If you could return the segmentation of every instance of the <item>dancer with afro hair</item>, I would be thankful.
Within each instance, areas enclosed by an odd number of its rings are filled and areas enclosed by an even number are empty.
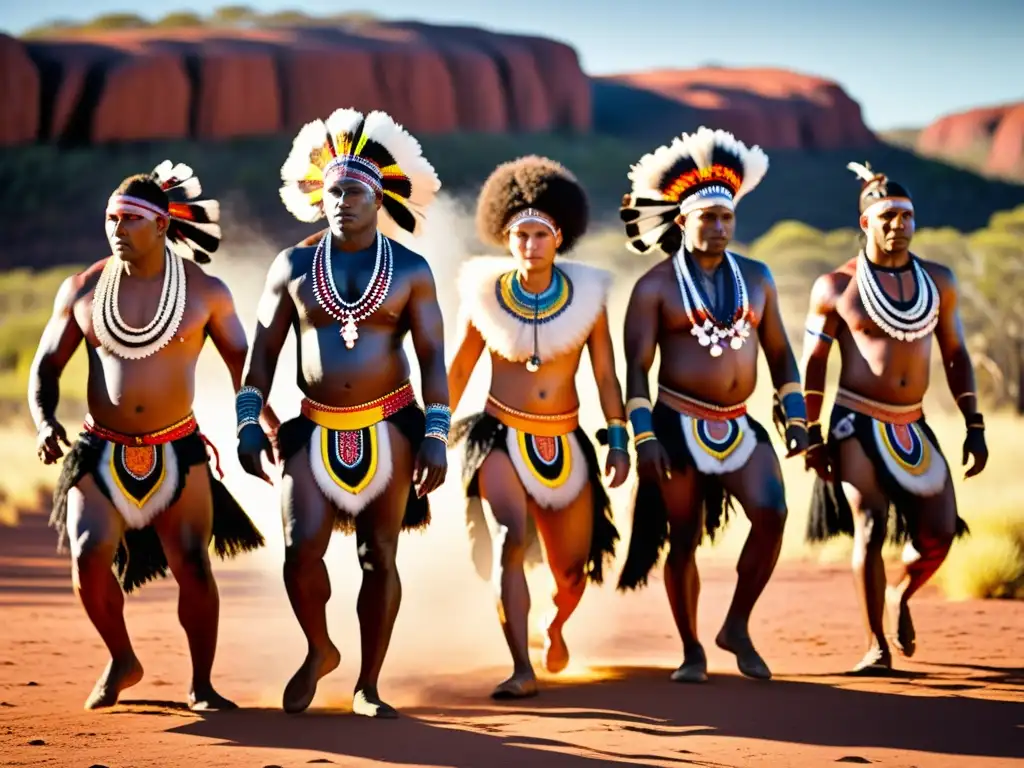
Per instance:
[[[589,204],[584,190],[568,170],[550,159],[530,155],[499,166],[486,181],[478,199],[477,224],[482,240],[509,251],[507,256],[481,256],[464,263],[459,278],[461,340],[448,372],[452,410],[458,406],[474,368],[486,348],[490,355],[492,372],[485,409],[452,425],[452,445],[465,440],[463,478],[467,499],[467,521],[477,572],[492,581],[499,596],[499,616],[514,663],[513,675],[495,688],[493,698],[521,698],[537,694],[537,680],[528,653],[527,623],[530,604],[524,565],[541,561],[540,542],[555,582],[554,613],[546,623],[545,668],[553,674],[564,670],[570,660],[562,629],[581,599],[588,579],[601,584],[605,558],[612,554],[617,537],[594,446],[579,425],[579,401],[575,383],[583,349],[589,352],[607,426],[598,436],[610,446],[604,470],[613,488],[623,483],[629,471],[624,405],[617,375],[606,310],[610,273],[563,257],[587,230]]]

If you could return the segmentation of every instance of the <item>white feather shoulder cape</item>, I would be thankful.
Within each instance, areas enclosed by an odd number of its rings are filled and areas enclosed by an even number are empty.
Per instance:
[[[464,262],[459,272],[458,285],[461,319],[472,323],[481,334],[490,350],[513,362],[526,362],[534,353],[534,324],[519,319],[503,308],[498,299],[498,281],[501,276],[517,268],[513,257],[479,256]],[[537,335],[538,353],[542,361],[547,361],[580,348],[584,345],[594,325],[606,307],[613,276],[609,271],[575,261],[558,258],[555,263],[572,285],[572,298],[567,307],[556,317],[539,325]]]

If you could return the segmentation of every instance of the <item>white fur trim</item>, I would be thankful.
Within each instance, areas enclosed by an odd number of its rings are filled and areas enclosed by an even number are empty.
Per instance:
[[[513,465],[527,493],[539,506],[550,509],[563,509],[573,502],[582,492],[588,481],[588,469],[585,457],[574,433],[568,433],[567,438],[569,449],[566,458],[570,463],[569,473],[564,483],[555,489],[540,483],[534,475],[520,449],[518,439],[519,432],[508,426],[506,439],[509,454]]]
[[[513,257],[480,256],[468,260],[462,265],[458,279],[460,314],[477,328],[491,350],[513,362],[524,362],[534,354],[534,329],[532,324],[517,319],[501,307],[496,296],[496,285],[500,276],[517,268]],[[543,363],[584,346],[595,323],[605,308],[613,276],[606,270],[570,260],[556,259],[556,266],[562,270],[573,286],[573,298],[561,315],[539,326],[537,335],[538,353]]]
[[[140,506],[121,489],[113,474],[111,466],[115,444],[108,441],[103,449],[98,466],[100,476],[107,488],[113,505],[130,529],[141,529],[149,525],[160,514],[168,508],[177,488],[179,480],[179,468],[175,451],[170,443],[155,446],[155,450],[162,451],[162,459],[164,463],[164,477],[159,486],[146,502]]]
[[[884,423],[873,419],[872,430],[878,451],[885,466],[900,486],[910,493],[919,496],[935,496],[944,489],[948,475],[947,466],[939,450],[929,439],[926,433],[915,424],[909,426],[927,447],[928,457],[928,466],[921,474],[915,475],[902,466],[890,452],[884,436]]]
[[[338,486],[328,469],[324,464],[321,448],[323,428],[318,425],[314,430],[308,447],[311,467],[316,484],[327,499],[339,509],[353,516],[357,515],[371,502],[383,493],[392,477],[393,465],[390,443],[390,437],[386,421],[381,421],[374,425],[377,442],[377,460],[374,477],[360,493],[354,494]]]
[[[726,459],[720,459],[710,454],[706,450],[697,440],[693,433],[695,419],[684,414],[680,414],[682,432],[697,471],[704,474],[719,475],[739,470],[745,465],[757,446],[757,438],[747,419],[746,414],[734,419],[741,431],[740,443]]]

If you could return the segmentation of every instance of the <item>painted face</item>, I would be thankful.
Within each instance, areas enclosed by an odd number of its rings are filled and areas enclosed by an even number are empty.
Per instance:
[[[894,198],[881,201],[869,207],[860,217],[860,226],[869,241],[873,242],[877,248],[886,253],[900,253],[908,249],[915,230],[915,223],[913,207],[910,201],[905,198]]]
[[[363,232],[377,227],[377,215],[381,202],[373,190],[361,182],[349,178],[339,177],[324,188],[324,208],[330,229],[336,237]]]
[[[134,263],[158,250],[163,250],[168,221],[166,217],[129,210],[122,206],[108,206],[105,228],[108,240],[112,253],[128,263]]]
[[[545,224],[534,220],[523,220],[509,229],[509,249],[519,268],[525,271],[550,269],[554,262],[558,248],[561,242],[561,237],[552,232],[551,228]]]
[[[735,212],[728,207],[716,205],[689,213],[685,216],[684,229],[687,247],[692,250],[710,254],[723,254],[731,241],[735,230]]]

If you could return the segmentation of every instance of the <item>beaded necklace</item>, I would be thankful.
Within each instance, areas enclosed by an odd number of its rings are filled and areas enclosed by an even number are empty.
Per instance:
[[[747,286],[733,255],[727,251],[725,255],[725,263],[733,278],[735,308],[728,324],[719,321],[705,303],[689,269],[684,250],[680,249],[672,259],[685,311],[691,326],[691,334],[697,337],[701,346],[708,347],[712,357],[720,357],[724,351],[724,341],[728,338],[730,347],[734,350],[739,350],[750,335],[750,307]]]
[[[898,340],[911,342],[930,334],[937,325],[940,305],[937,286],[916,257],[912,257],[911,270],[914,281],[915,300],[907,309],[900,309],[886,294],[870,261],[862,249],[858,257],[856,272],[859,293],[869,316],[887,335]]]
[[[340,334],[349,350],[353,348],[358,336],[357,324],[371,315],[381,306],[387,297],[392,283],[394,264],[390,240],[378,232],[376,240],[377,249],[374,269],[369,282],[362,295],[354,302],[348,302],[341,297],[334,280],[332,255],[332,238],[329,230],[321,240],[314,255],[312,267],[314,297],[318,304],[341,324]]]

